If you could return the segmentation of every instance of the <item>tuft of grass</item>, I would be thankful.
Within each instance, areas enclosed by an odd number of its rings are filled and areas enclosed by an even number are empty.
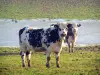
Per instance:
[[[95,48],[94,46],[94,50],[91,50],[92,48],[89,50],[85,50],[87,49],[81,50],[82,49],[77,50],[73,53],[68,53],[66,50],[66,48],[64,48],[61,54],[60,59],[60,66],[61,66],[60,68],[56,68],[55,55],[54,53],[51,53],[50,68],[46,68],[45,66],[46,60],[46,56],[42,53],[34,53],[32,54],[31,63],[31,68],[27,67],[27,60],[26,62],[26,66],[24,69],[21,65],[21,59],[20,55],[11,55],[5,56],[7,55],[3,56],[0,56],[0,75],[100,75],[100,50],[95,49],[96,47],[97,49],[97,45]],[[11,50],[12,53],[13,48],[8,49],[9,52]],[[16,52],[19,51],[19,48],[15,49],[16,50]],[[0,49],[1,53],[3,50],[1,47]]]

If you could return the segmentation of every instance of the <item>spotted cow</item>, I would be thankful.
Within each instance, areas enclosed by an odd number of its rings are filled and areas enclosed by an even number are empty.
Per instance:
[[[20,53],[22,60],[22,66],[25,67],[25,56],[27,57],[28,65],[30,68],[30,64],[31,52],[33,51],[37,52],[38,51],[42,51],[46,50],[46,55],[47,59],[46,63],[46,67],[50,67],[49,63],[50,59],[50,54],[52,50],[55,54],[56,56],[56,66],[59,67],[60,67],[59,64],[59,59],[60,53],[62,50],[62,44],[64,43],[64,39],[67,34],[67,32],[65,28],[58,24],[54,24],[49,27],[47,28],[36,29],[28,27],[25,27],[19,30],[19,43],[21,52]],[[38,50],[38,48],[43,48],[41,47],[45,48],[44,50],[40,49],[42,50]]]

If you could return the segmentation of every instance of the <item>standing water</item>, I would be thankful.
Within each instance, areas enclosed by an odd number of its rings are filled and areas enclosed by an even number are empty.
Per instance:
[[[19,46],[19,42],[18,33],[20,29],[26,26],[31,26],[35,28],[41,28],[48,27],[52,24],[54,23],[66,21],[63,19],[50,19],[52,20],[46,19],[40,19],[24,20],[20,20],[14,21],[11,19],[0,19],[0,46]],[[78,33],[78,38],[76,44],[100,44],[100,20],[80,20],[82,21],[78,20],[72,20],[69,22],[74,22],[79,23],[81,24],[81,28],[80,26]]]

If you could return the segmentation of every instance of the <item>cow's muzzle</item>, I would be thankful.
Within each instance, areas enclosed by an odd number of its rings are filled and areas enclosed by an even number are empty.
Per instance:
[[[61,34],[61,37],[65,37],[67,35],[65,34]]]

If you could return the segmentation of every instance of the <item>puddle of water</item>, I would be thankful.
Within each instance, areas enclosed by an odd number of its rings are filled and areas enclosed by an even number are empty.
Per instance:
[[[65,19],[50,19],[52,20],[46,19],[39,19],[23,20],[18,20],[15,22],[16,21],[12,21],[12,19],[0,19],[0,46],[19,46],[19,40],[18,35],[19,29],[24,27],[27,26],[31,26],[35,28],[43,28],[47,27],[52,24],[54,23],[66,21]],[[71,20],[71,22],[81,23],[79,24],[83,25],[79,28],[78,35],[77,44],[100,44],[100,20]]]

